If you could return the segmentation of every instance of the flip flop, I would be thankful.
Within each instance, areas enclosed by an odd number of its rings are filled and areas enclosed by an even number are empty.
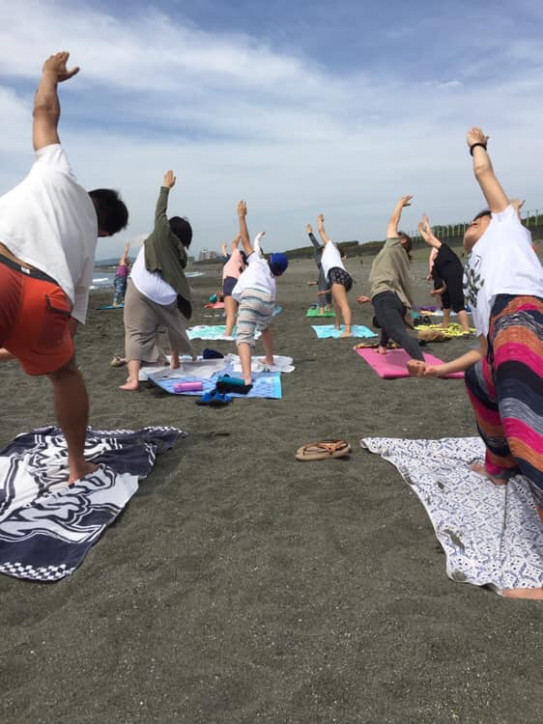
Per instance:
[[[327,439],[313,443],[306,444],[298,449],[295,456],[299,461],[321,460],[326,459],[343,457],[351,453],[351,446],[344,440]]]
[[[124,365],[127,364],[127,360],[124,356],[115,354],[109,365],[113,367],[119,367]]]

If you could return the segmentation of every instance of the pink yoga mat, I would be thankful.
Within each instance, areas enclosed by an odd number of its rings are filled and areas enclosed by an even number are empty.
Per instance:
[[[359,356],[366,360],[379,376],[386,379],[408,377],[407,363],[410,358],[406,352],[402,349],[389,350],[386,355],[379,355],[376,350],[369,348],[359,348],[354,350]],[[427,363],[433,365],[438,365],[444,362],[430,354],[424,354],[424,358]],[[445,376],[448,378],[463,378],[464,374],[462,371]]]

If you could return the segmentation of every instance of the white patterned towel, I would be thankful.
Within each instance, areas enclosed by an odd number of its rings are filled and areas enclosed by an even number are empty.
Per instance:
[[[536,511],[527,481],[520,475],[511,479],[506,486],[497,487],[470,469],[470,463],[484,458],[484,446],[480,438],[448,438],[437,440],[411,440],[391,438],[362,438],[361,446],[391,462],[421,500],[432,522],[438,539],[446,554],[448,576],[455,581],[489,586],[498,593],[503,589],[543,587],[543,526]]]

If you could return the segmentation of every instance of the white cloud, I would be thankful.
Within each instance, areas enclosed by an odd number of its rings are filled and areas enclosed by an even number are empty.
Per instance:
[[[116,256],[126,238],[139,238],[151,228],[156,193],[165,170],[174,167],[179,180],[170,203],[172,213],[187,214],[195,227],[194,248],[215,248],[235,234],[235,206],[240,197],[248,199],[250,229],[267,228],[266,249],[290,248],[306,243],[305,223],[325,210],[330,232],[337,240],[382,238],[391,206],[399,194],[415,193],[413,209],[406,212],[405,227],[414,229],[420,212],[428,211],[436,223],[463,220],[479,207],[481,198],[470,173],[470,161],[462,138],[467,127],[476,124],[489,129],[496,166],[508,190],[527,198],[527,207],[537,205],[540,186],[536,165],[529,162],[543,153],[543,139],[538,131],[542,114],[543,56],[532,53],[530,68],[520,68],[506,59],[524,57],[528,51],[521,41],[505,46],[501,57],[483,57],[477,69],[458,67],[433,79],[428,68],[423,77],[411,77],[403,70],[401,57],[392,57],[389,72],[371,70],[368,64],[346,73],[333,72],[304,56],[276,52],[250,36],[221,36],[186,26],[157,11],[134,12],[122,20],[82,5],[30,2],[2,4],[0,22],[11,30],[0,47],[0,68],[5,82],[0,88],[0,110],[7,132],[0,137],[2,191],[18,181],[29,165],[32,93],[44,58],[56,49],[70,49],[74,64],[81,65],[81,74],[60,89],[63,109],[60,131],[76,174],[86,187],[109,185],[120,189],[131,211],[130,228],[117,239],[99,241],[99,256]],[[503,70],[501,77],[482,84],[474,79],[491,66]]]

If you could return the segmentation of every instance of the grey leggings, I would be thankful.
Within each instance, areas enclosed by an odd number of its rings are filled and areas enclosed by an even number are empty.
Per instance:
[[[381,330],[380,346],[386,347],[387,343],[391,339],[403,348],[411,358],[423,361],[424,359],[422,352],[417,340],[407,333],[404,320],[406,309],[397,295],[392,292],[383,292],[371,298],[375,313],[375,319]]]

